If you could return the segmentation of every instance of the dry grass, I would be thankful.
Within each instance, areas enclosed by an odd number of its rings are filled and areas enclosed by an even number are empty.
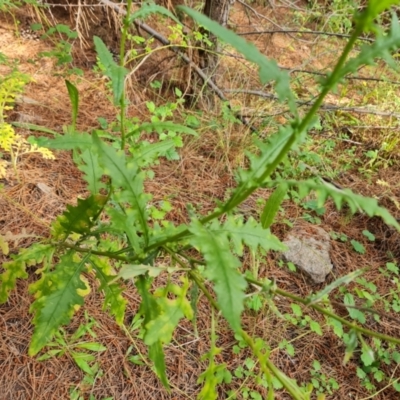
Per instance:
[[[82,383],[84,375],[69,355],[40,362],[26,355],[32,330],[29,308],[32,299],[27,293],[27,284],[37,279],[33,269],[27,282],[20,282],[7,303],[0,307],[0,331],[2,338],[0,357],[0,399],[68,399],[70,388],[79,387],[85,397],[124,399],[194,399],[200,390],[197,378],[207,365],[200,357],[209,350],[210,308],[204,298],[200,299],[197,321],[198,337],[194,334],[192,324],[184,320],[175,332],[172,343],[166,347],[166,360],[172,389],[170,394],[164,389],[148,365],[138,366],[128,361],[128,349],[133,346],[130,355],[147,352],[135,331],[132,336],[121,330],[107,314],[101,311],[101,294],[90,293],[85,306],[74,318],[67,331],[72,332],[85,322],[84,310],[99,323],[94,330],[107,349],[97,359],[101,372],[93,385]],[[201,138],[190,140],[182,150],[180,162],[164,162],[155,169],[155,178],[147,183],[146,190],[154,195],[154,202],[167,198],[174,206],[168,218],[179,224],[188,220],[186,205],[190,202],[205,214],[214,208],[216,200],[223,200],[227,189],[235,185],[232,171],[239,165],[245,165],[242,149],[247,146],[251,138],[246,130],[238,126],[230,126],[226,129],[203,130]],[[22,159],[19,168],[22,178],[20,183],[10,178],[0,193],[0,234],[20,235],[11,244],[12,252],[33,242],[38,237],[47,237],[51,221],[78,198],[86,195],[85,185],[68,152],[58,152],[56,161],[46,161],[34,155]],[[242,320],[247,331],[266,340],[272,349],[271,358],[286,374],[300,382],[309,382],[312,360],[319,359],[323,365],[323,372],[337,380],[341,388],[329,399],[362,399],[369,395],[356,378],[357,354],[346,366],[342,365],[344,347],[330,330],[319,336],[281,320],[267,307],[257,313],[247,311]],[[47,48],[45,43],[15,38],[13,26],[3,18],[0,39],[1,51],[10,57],[19,58],[21,69],[35,78],[25,93],[35,104],[19,103],[10,118],[31,117],[33,122],[61,132],[61,127],[70,122],[70,105],[63,79],[54,75],[55,64],[47,59],[40,59],[35,63],[28,62]],[[345,211],[338,212],[329,202],[320,226],[326,230],[340,232],[363,243],[367,250],[365,255],[357,255],[347,243],[331,241],[334,270],[327,282],[366,265],[370,267],[365,277],[377,285],[379,293],[385,294],[391,283],[379,273],[379,268],[392,259],[388,252],[396,259],[400,256],[399,235],[380,220],[359,214],[350,220]],[[260,49],[289,68],[312,67],[324,70],[332,61],[333,45],[326,42],[311,43],[275,34],[272,38],[259,37],[256,42]],[[376,173],[369,184],[355,168],[340,175],[340,184],[362,194],[377,198],[397,216],[400,212],[396,206],[400,196],[398,163],[395,159],[393,165]],[[101,116],[112,122],[117,112],[110,104],[104,82],[92,72],[84,68],[84,78],[76,81],[80,94],[79,131],[89,131],[98,126],[97,118]],[[304,297],[324,286],[312,284],[305,276],[279,267],[274,254],[260,260],[259,276],[273,278],[282,289]],[[243,63],[229,57],[222,60],[223,84],[230,88],[252,86],[256,81],[256,73]],[[231,351],[236,342],[226,324],[219,317],[218,346],[223,349],[216,359],[233,372],[250,354],[244,349],[239,356]],[[129,114],[145,119],[148,113],[143,101],[157,98],[145,91],[148,75],[140,81],[132,80],[131,85]],[[237,95],[234,102],[253,110],[271,112],[274,103],[252,99],[245,95]],[[383,316],[379,324],[370,318],[368,327],[399,337],[400,323]],[[129,326],[138,308],[140,300],[133,285],[126,285],[125,296],[129,300],[125,324]],[[246,19],[242,6],[236,5],[231,19],[242,31],[252,29],[256,23],[253,17]],[[290,202],[284,204],[285,217],[298,226],[306,223],[301,219],[302,209]],[[258,11],[269,18],[275,18],[283,25],[291,21],[286,9],[269,10],[256,6]],[[240,399],[240,387],[256,385],[252,380],[234,379],[232,385],[221,385],[219,398],[226,398],[226,390],[237,390]],[[247,216],[257,210],[257,197],[268,197],[270,191],[264,190],[247,200],[242,210]],[[366,137],[376,142],[375,130],[356,130],[353,139],[365,142]],[[295,357],[290,357],[277,346],[283,338],[291,342],[296,348]],[[385,388],[374,399],[389,400],[399,398],[392,388]],[[282,298],[275,298],[277,306],[281,313],[291,312],[290,303]],[[273,228],[275,234],[282,239],[290,228],[279,221]],[[68,20],[70,14],[56,8],[52,17]],[[376,236],[375,243],[368,242],[361,233],[365,228]],[[271,130],[285,118],[281,116],[272,119],[265,131]],[[100,18],[99,24],[115,27],[119,21]],[[343,141],[335,151],[343,153],[352,145]],[[77,20],[75,25],[85,36],[86,22]],[[399,372],[385,369],[387,376],[400,377]],[[346,310],[339,306],[335,308],[339,315],[347,316]],[[155,56],[152,65],[165,58],[165,54]],[[324,319],[312,312],[312,317],[324,325]],[[246,255],[243,263],[251,267],[251,257]],[[388,183],[385,187],[376,184],[377,178]],[[288,399],[288,395],[277,393],[276,399]],[[363,144],[357,151],[361,157],[366,148]],[[50,189],[50,193],[43,192],[41,183]],[[172,69],[175,60],[165,61]],[[265,389],[258,388],[262,396],[266,395]]]

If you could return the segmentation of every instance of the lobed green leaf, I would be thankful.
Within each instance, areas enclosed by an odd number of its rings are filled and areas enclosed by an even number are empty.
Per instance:
[[[108,175],[112,178],[113,186],[122,188],[121,192],[114,195],[118,202],[124,203],[128,203],[138,222],[144,237],[145,243],[147,244],[149,235],[147,221],[148,217],[146,207],[149,196],[144,194],[144,189],[143,185],[144,173],[139,171],[137,163],[128,160],[125,154],[121,151],[118,152],[113,148],[102,142],[94,132],[93,135],[93,141],[99,155],[100,162],[102,165],[104,173]]]
[[[94,195],[99,193],[105,186],[101,181],[102,176],[103,172],[99,165],[98,154],[94,150],[88,148],[83,151],[79,156],[83,162],[78,165],[79,170],[81,170],[84,174],[84,178],[88,184],[88,188],[90,192]],[[91,145],[92,143],[91,139],[90,137]]]
[[[239,256],[243,256],[243,245],[246,245],[254,251],[258,250],[258,245],[267,251],[272,250],[278,251],[282,251],[286,250],[286,246],[282,244],[276,236],[272,234],[269,229],[264,229],[261,225],[251,217],[244,223],[243,218],[239,218],[229,215],[223,225],[220,225],[218,221],[214,221],[209,227],[210,231],[223,234],[229,237],[232,241],[235,251]]]
[[[193,221],[188,229],[194,235],[189,239],[190,243],[203,253],[206,263],[205,276],[214,283],[214,289],[217,295],[217,299],[223,315],[235,331],[239,330],[241,326],[241,313],[244,308],[243,304],[245,296],[245,291],[247,284],[245,279],[238,270],[240,263],[237,258],[233,256],[229,250],[229,242],[226,232],[215,232],[211,229],[204,226],[199,221]]]
[[[100,257],[92,256],[90,260],[92,266],[96,273],[96,276],[100,283],[99,291],[103,291],[105,296],[103,304],[103,310],[109,309],[111,313],[115,318],[118,325],[122,325],[124,318],[127,302],[122,295],[123,291],[122,287],[117,283],[112,283],[115,277],[115,273],[109,261]]]
[[[400,230],[400,225],[396,219],[390,214],[388,210],[380,206],[379,205],[376,199],[365,197],[354,193],[349,189],[341,190],[327,183],[313,180],[307,180],[305,181],[285,181],[290,187],[298,187],[298,190],[300,198],[304,198],[312,191],[316,191],[318,202],[318,206],[322,206],[329,196],[333,200],[337,208],[341,209],[343,202],[347,204],[352,212],[361,211],[365,212],[369,217],[377,216],[381,217],[386,224],[393,226],[398,230]]]
[[[40,280],[30,285],[30,291],[35,293],[36,300],[31,306],[30,311],[35,314],[33,321],[35,327],[31,342],[29,349],[29,354],[34,357],[53,337],[61,325],[68,324],[76,308],[83,304],[83,296],[79,294],[78,290],[87,291],[87,285],[81,278],[81,274],[85,269],[85,265],[91,255],[88,255],[77,262],[74,259],[74,252],[70,251],[60,258],[60,261],[53,271],[44,274]]]
[[[78,204],[75,206],[67,205],[67,210],[59,218],[61,226],[63,227],[68,234],[73,232],[84,235],[89,233],[92,227],[96,222],[99,215],[107,201],[109,197],[98,194],[89,196],[87,199],[78,199]]]
[[[6,271],[0,275],[0,304],[4,303],[8,300],[9,292],[14,289],[17,279],[25,279],[29,277],[26,271],[26,267],[35,265],[42,262],[50,260],[54,252],[54,246],[37,243],[26,249],[22,249],[18,255],[12,255],[13,260],[2,264],[2,268]]]

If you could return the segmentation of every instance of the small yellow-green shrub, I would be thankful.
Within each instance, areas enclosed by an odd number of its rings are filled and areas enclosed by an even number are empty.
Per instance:
[[[40,147],[35,144],[31,144],[24,138],[20,135],[16,133],[13,127],[9,123],[5,122],[6,116],[5,111],[12,109],[16,97],[23,92],[24,87],[31,79],[27,76],[14,69],[11,73],[0,79],[0,179],[6,176],[7,167],[11,164],[16,175],[18,176],[17,165],[19,157],[31,153],[41,153],[45,159],[51,159],[55,158],[51,151],[45,148]],[[9,155],[11,160],[7,161],[1,158],[4,156],[3,152]]]

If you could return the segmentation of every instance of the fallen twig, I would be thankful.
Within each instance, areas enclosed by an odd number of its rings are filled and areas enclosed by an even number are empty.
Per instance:
[[[325,103],[320,106],[320,110],[333,111],[331,110],[339,111],[343,111],[375,115],[382,116],[395,117],[400,119],[400,114],[392,112],[386,111],[374,110],[365,108],[340,106],[327,103]],[[261,97],[273,100],[279,101],[278,97],[273,94],[258,90],[234,89],[225,89],[224,92],[227,93],[239,93],[252,95]],[[311,105],[312,100],[302,101],[304,100],[296,100],[297,104],[302,105]]]
[[[346,34],[333,33],[329,32],[321,31],[308,31],[292,29],[284,29],[282,30],[268,30],[256,31],[242,32],[238,32],[236,33],[240,36],[244,36],[262,34],[274,34],[278,33],[287,34],[296,33],[307,34],[318,35],[333,36],[341,38],[350,38],[350,35]],[[357,38],[363,41],[374,42],[374,39],[362,37]]]

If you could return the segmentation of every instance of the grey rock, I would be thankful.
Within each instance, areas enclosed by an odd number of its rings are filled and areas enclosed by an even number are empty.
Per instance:
[[[328,233],[321,228],[312,226],[308,229],[298,229],[288,235],[287,239],[283,242],[289,249],[281,255],[288,262],[292,262],[296,267],[305,272],[317,283],[321,283],[325,281],[326,276],[330,273],[333,267],[329,254],[330,248],[330,238]]]

